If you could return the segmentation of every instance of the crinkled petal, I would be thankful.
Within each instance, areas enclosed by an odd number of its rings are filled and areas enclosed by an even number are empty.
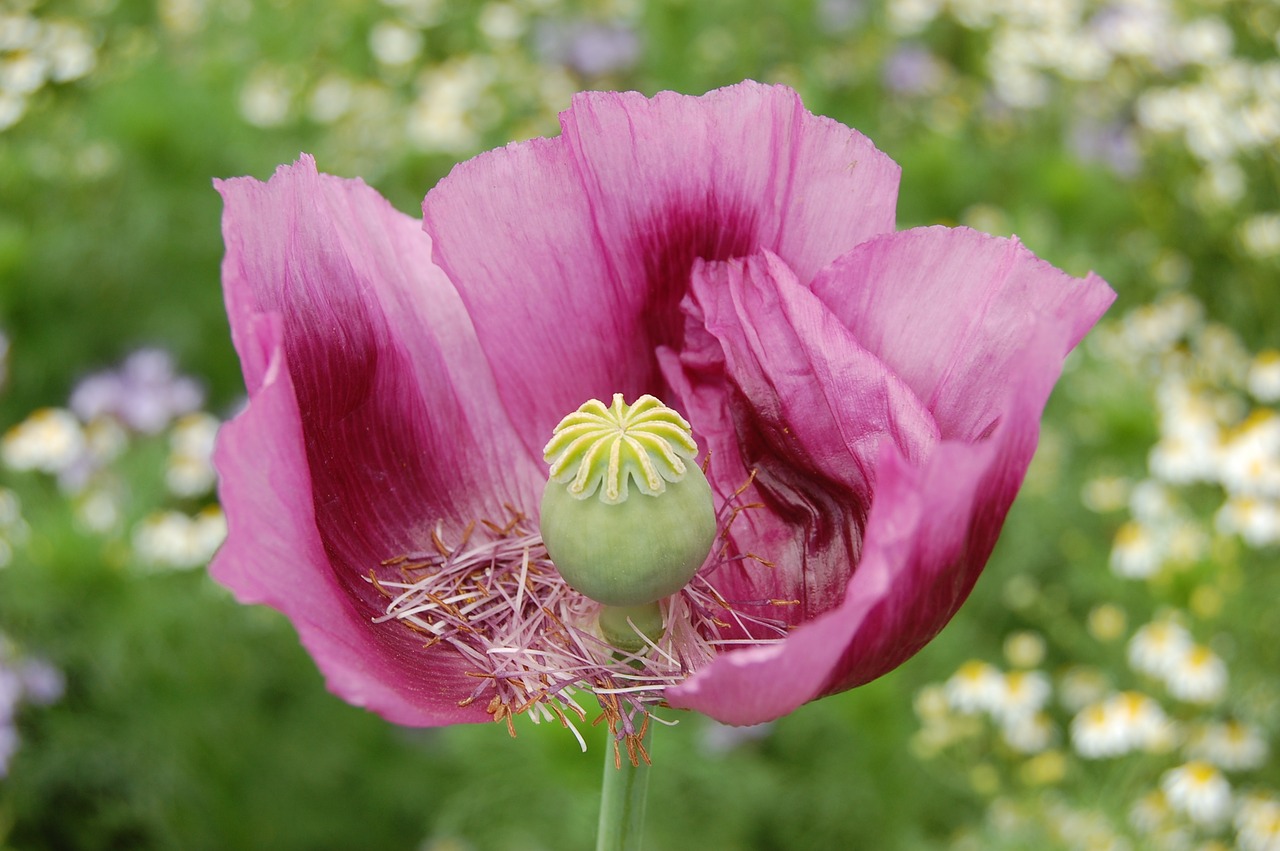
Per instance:
[[[863,344],[893,368],[933,410],[945,437],[921,463],[887,440],[875,465],[874,496],[864,530],[862,551],[837,607],[796,628],[781,645],[725,655],[666,695],[673,706],[696,709],[728,723],[752,724],[783,715],[807,701],[867,682],[903,663],[941,630],[966,598],[986,562],[1036,446],[1041,413],[1067,353],[1109,305],[1113,293],[1096,277],[1076,280],[1039,261],[1015,243],[961,231],[930,229],[881,238],[837,262],[813,289]],[[904,293],[903,301],[945,301],[964,316],[950,318],[921,307],[914,317],[914,334],[885,322],[878,338],[852,320],[866,317],[848,306],[875,300],[866,287]],[[978,243],[1007,259],[1004,263],[983,264],[983,251],[958,252],[942,263],[946,245],[961,248]],[[970,411],[944,391],[949,382],[968,382]],[[988,370],[985,377],[967,372],[966,365]],[[901,306],[897,317],[904,322],[912,315]],[[995,352],[984,358],[980,352],[989,345]]]
[[[671,381],[694,423],[709,460],[708,476],[720,495],[732,494],[755,471],[754,482],[742,501],[763,503],[765,508],[743,512],[730,527],[730,537],[741,553],[749,552],[776,565],[763,570],[755,560],[735,561],[719,569],[713,579],[719,589],[737,599],[798,601],[777,611],[752,612],[801,622],[836,606],[861,548],[862,529],[871,503],[881,442],[890,440],[907,458],[923,462],[939,438],[933,420],[911,391],[855,340],[777,255],[767,252],[740,260],[697,264],[686,309],[691,319],[678,371],[673,360],[665,359]]]
[[[857,337],[911,387],[936,418],[944,438],[976,439],[989,429],[1011,382],[1026,369],[1021,360],[1027,341],[1048,323],[1064,327],[1072,348],[1113,301],[1115,295],[1097,275],[1079,281],[1038,258],[1017,240],[995,237],[965,228],[930,227],[909,230],[871,240],[836,261],[813,281],[813,290]]]
[[[638,94],[585,93],[561,117],[563,136],[510,146],[459,165],[424,201],[424,225],[435,241],[436,259],[460,291],[496,372],[500,394],[510,409],[521,411],[542,438],[528,442],[533,452],[560,418],[589,398],[609,399],[612,393],[667,395],[653,353],[658,346],[677,345],[684,326],[680,308],[694,259],[720,260],[768,249],[777,253],[805,279],[864,239],[893,229],[899,169],[863,136],[828,119],[810,115],[790,89],[743,83],[696,98],[665,92],[649,100]]]
[[[372,624],[386,600],[366,577],[399,578],[380,561],[428,546],[437,522],[454,531],[480,517],[504,518],[504,503],[526,509],[542,475],[503,413],[491,376],[456,292],[432,262],[430,241],[414,219],[397,212],[364,183],[319,175],[308,157],[265,184],[248,178],[223,182],[225,255],[223,277],[233,335],[244,369],[250,404],[221,434],[216,458],[230,534],[210,570],[243,600],[272,604],[291,619],[336,693],[402,724],[442,724],[478,716],[455,705],[471,688],[457,655],[442,644],[424,651],[422,638],[397,624]]]

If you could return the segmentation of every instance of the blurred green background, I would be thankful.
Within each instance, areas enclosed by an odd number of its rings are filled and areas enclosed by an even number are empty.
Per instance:
[[[962,615],[922,654],[878,683],[808,706],[764,729],[734,732],[692,716],[658,733],[647,846],[654,849],[1280,848],[1280,772],[1270,754],[1279,732],[1280,440],[1276,435],[1280,250],[1280,7],[1268,0],[952,0],[803,0],[759,6],[733,0],[499,1],[207,0],[0,0],[0,328],[8,342],[0,417],[5,433],[0,520],[0,847],[18,849],[529,849],[591,846],[601,759],[548,725],[402,730],[330,697],[287,623],[272,611],[238,606],[200,570],[220,533],[207,467],[207,436],[244,393],[221,305],[219,203],[210,179],[245,174],[262,178],[307,150],[327,172],[364,178],[408,213],[455,162],[512,140],[553,133],[573,91],[590,88],[696,93],[749,78],[795,86],[809,109],[863,131],[903,167],[899,225],[962,224],[1019,237],[1042,257],[1078,276],[1094,269],[1119,291],[1117,307],[1070,365],[1049,408],[1041,450],[992,563]],[[1169,736],[1098,755],[1079,719],[1122,690],[1161,706]],[[1175,623],[1214,664],[1156,670],[1133,658],[1146,623]],[[965,703],[964,662],[982,659],[998,674],[1003,705]],[[1019,740],[1006,722],[1019,685],[1044,681],[1047,694],[1030,700],[1042,736]],[[1204,744],[1220,729],[1235,731],[1237,752]]]

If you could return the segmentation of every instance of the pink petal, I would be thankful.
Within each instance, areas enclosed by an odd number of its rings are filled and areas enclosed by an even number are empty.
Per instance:
[[[754,469],[757,475],[745,501],[765,502],[766,509],[745,512],[732,524],[731,537],[741,549],[778,565],[770,571],[750,562],[723,566],[713,577],[719,589],[741,599],[794,599],[800,603],[773,613],[799,623],[836,606],[862,547],[862,530],[873,494],[881,442],[892,441],[906,457],[922,462],[938,440],[936,425],[912,392],[861,346],[777,256],[768,252],[741,260],[696,265],[687,310],[691,316],[679,373],[667,366],[709,459],[709,478],[721,496],[734,492]]]
[[[1020,361],[1026,342],[1046,324],[1063,325],[1072,348],[1113,301],[1115,295],[1097,275],[1078,280],[1042,261],[1015,239],[1003,239],[963,228],[917,228],[871,240],[839,259],[813,281],[813,290],[860,340],[910,386],[933,413],[945,438],[975,439],[990,427],[1006,393],[1006,383],[1026,369]]]
[[[453,531],[480,517],[504,518],[504,501],[528,510],[542,475],[502,412],[491,377],[458,297],[432,262],[430,241],[413,219],[397,212],[363,183],[319,175],[306,157],[294,167],[282,167],[268,184],[241,178],[218,185],[225,198],[223,279],[235,343],[242,359],[250,401],[247,410],[222,431],[217,456],[230,537],[210,570],[243,599],[271,604],[289,616],[337,694],[404,724],[442,724],[478,716],[455,705],[472,687],[457,657],[443,645],[424,651],[421,638],[396,624],[374,625],[386,601],[365,578],[373,571],[389,576],[380,561],[430,544],[430,532],[438,521]]]
[[[966,232],[930,229],[881,238],[845,257],[820,276],[813,289],[869,349],[896,370],[935,411],[945,438],[920,462],[887,440],[874,466],[874,496],[862,538],[862,551],[837,608],[796,628],[780,646],[727,654],[666,695],[673,706],[696,709],[728,723],[753,724],[781,716],[807,701],[870,681],[904,662],[941,630],[966,598],[986,562],[1035,449],[1043,407],[1061,369],[1062,359],[1111,301],[1112,293],[1096,276],[1078,281],[1041,262],[1018,244]],[[888,318],[849,308],[874,303]],[[949,310],[934,309],[934,302],[947,302]],[[1004,262],[985,263],[994,254]]]
[[[458,659],[437,650],[429,656],[418,651],[421,641],[389,641],[393,632],[384,626],[379,636],[371,629],[368,612],[357,609],[329,562],[310,500],[295,497],[312,489],[293,383],[284,361],[282,319],[272,314],[240,325],[241,354],[250,346],[262,349],[263,380],[257,387],[248,410],[220,431],[215,461],[221,476],[220,494],[232,531],[209,569],[214,578],[231,589],[242,603],[265,603],[283,612],[297,628],[301,641],[322,670],[330,690],[352,704],[369,708],[394,722],[411,725],[429,725],[481,720],[484,714],[457,708],[458,689],[466,689],[465,672],[459,669]]]
[[[435,240],[437,261],[460,291],[495,370],[503,401],[529,419],[538,434],[546,435],[560,418],[586,400],[623,392],[630,398],[649,391],[663,398],[666,389],[653,354],[657,345],[678,344],[684,321],[679,309],[694,259],[724,259],[770,248],[806,278],[864,239],[892,230],[899,169],[863,136],[828,119],[811,116],[790,89],[745,83],[695,98],[665,92],[651,100],[636,94],[590,93],[577,96],[561,119],[564,135],[496,150],[457,167],[424,201],[425,227]],[[528,439],[529,451],[540,450],[542,439]]]

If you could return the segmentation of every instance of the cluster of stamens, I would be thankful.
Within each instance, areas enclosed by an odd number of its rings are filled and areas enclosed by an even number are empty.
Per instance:
[[[770,564],[752,555],[729,557],[726,531],[740,512],[759,506],[737,504],[748,482],[716,516],[720,534],[716,554],[688,586],[662,603],[665,629],[658,640],[642,635],[643,648],[628,654],[605,642],[595,626],[601,605],[572,590],[560,576],[526,517],[512,507],[505,523],[486,521],[471,524],[455,541],[447,541],[441,526],[432,533],[431,547],[384,560],[366,579],[387,597],[386,612],[374,620],[410,629],[424,637],[424,649],[444,642],[466,660],[477,683],[471,693],[458,696],[460,707],[484,701],[489,714],[515,734],[514,717],[525,713],[534,721],[556,720],[571,731],[585,750],[585,742],[576,725],[589,717],[580,695],[591,694],[600,711],[590,724],[606,723],[633,763],[646,758],[640,741],[653,709],[664,704],[664,691],[684,681],[729,646],[769,644],[783,639],[788,628],[782,620],[743,611],[796,603],[790,600],[727,601],[707,577],[729,559],[770,569]]]

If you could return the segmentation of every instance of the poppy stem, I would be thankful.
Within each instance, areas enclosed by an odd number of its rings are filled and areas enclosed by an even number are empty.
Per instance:
[[[621,748],[611,733],[606,747],[596,851],[641,851],[650,764],[645,757],[650,747],[650,730],[646,729],[640,741],[643,750],[634,765],[627,749]]]

